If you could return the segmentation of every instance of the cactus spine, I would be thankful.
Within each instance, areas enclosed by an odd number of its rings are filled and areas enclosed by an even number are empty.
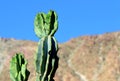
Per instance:
[[[40,39],[41,37],[41,39],[38,44],[38,48],[37,50],[35,64],[36,64],[36,68],[37,76],[36,81],[54,81],[53,77],[54,77],[56,70],[58,66],[58,62],[59,58],[57,57],[58,45],[58,44],[55,38],[54,39],[54,34],[57,30],[58,29],[58,25],[57,16],[55,12],[51,10],[48,14],[42,13],[38,13],[35,18],[35,22],[34,23],[35,27],[34,29],[36,34]]]
[[[27,69],[27,60],[25,60],[23,54],[19,53],[18,53],[14,56],[13,56],[11,61],[10,62],[10,77],[12,81],[27,81],[30,73]]]

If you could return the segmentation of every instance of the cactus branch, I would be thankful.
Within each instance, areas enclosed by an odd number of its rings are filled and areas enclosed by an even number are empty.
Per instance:
[[[27,81],[30,73],[27,69],[27,60],[25,60],[23,54],[19,53],[18,53],[14,56],[13,56],[11,61],[10,62],[10,77],[12,81]]]
[[[57,14],[53,11],[51,9],[48,14],[43,13],[39,13],[36,15],[34,24],[35,28],[34,28],[36,35],[40,38],[50,35],[53,36],[57,30],[58,28]]]

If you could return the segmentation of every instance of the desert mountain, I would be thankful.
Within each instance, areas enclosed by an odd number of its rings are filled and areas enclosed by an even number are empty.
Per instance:
[[[114,33],[109,33],[101,35],[91,36],[84,36],[72,39],[70,41],[60,44],[59,45],[59,50],[58,55],[60,59],[59,62],[59,67],[57,70],[55,77],[55,81],[120,81],[120,32],[116,32]],[[37,44],[36,42],[20,40],[10,39],[0,38],[0,81],[11,81],[9,75],[9,62],[11,58],[15,53],[20,53],[18,52],[24,53],[25,57],[28,61],[28,69],[29,69],[31,73],[29,79],[29,81],[35,81],[35,75],[36,75],[35,71],[34,62],[34,58],[37,46]]]

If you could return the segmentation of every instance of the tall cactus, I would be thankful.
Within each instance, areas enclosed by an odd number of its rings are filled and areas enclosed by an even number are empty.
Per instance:
[[[13,56],[11,61],[10,62],[10,77],[12,81],[27,81],[30,73],[27,69],[27,60],[25,60],[23,54],[19,53],[18,53],[14,56]]]
[[[37,50],[35,64],[36,64],[36,68],[37,76],[36,81],[54,81],[53,77],[54,77],[57,67],[58,69],[58,64],[59,58],[57,57],[58,45],[58,44],[55,38],[54,37],[54,33],[57,31],[58,27],[57,15],[56,14],[54,11],[50,10],[48,14],[42,13],[38,13],[35,18],[35,22],[34,23],[35,27],[34,29],[36,34],[40,39],[41,37],[41,39],[38,44],[38,48]]]

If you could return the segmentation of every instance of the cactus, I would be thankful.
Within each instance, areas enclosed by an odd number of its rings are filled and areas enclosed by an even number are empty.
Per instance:
[[[27,81],[30,73],[27,69],[27,62],[24,58],[23,54],[19,53],[15,53],[17,54],[11,58],[13,59],[10,61],[10,77],[12,81]]]
[[[35,62],[37,77],[36,76],[36,81],[54,81],[54,79],[53,78],[58,67],[58,63],[59,59],[57,55],[58,49],[58,44],[54,36],[54,35],[58,28],[58,24],[57,17],[56,13],[54,11],[50,10],[48,14],[42,13],[38,13],[36,17],[35,16],[35,21],[34,23],[35,27],[34,29],[37,36],[41,39],[38,44],[38,48],[37,50]],[[10,61],[10,77],[12,81],[27,81],[30,74],[30,73],[27,69],[27,61],[24,57],[23,54],[19,53],[15,53],[17,54],[11,58],[13,59]]]
[[[57,56],[58,46],[58,44],[55,38],[54,39],[54,35],[58,28],[58,25],[57,16],[55,12],[51,10],[48,14],[42,13],[38,13],[36,17],[35,16],[35,21],[34,23],[35,27],[34,29],[36,34],[40,39],[41,37],[41,39],[38,44],[38,48],[37,50],[35,63],[36,65],[36,70],[37,76],[36,81],[54,81],[54,79],[53,78],[58,67],[58,63],[59,59]]]

